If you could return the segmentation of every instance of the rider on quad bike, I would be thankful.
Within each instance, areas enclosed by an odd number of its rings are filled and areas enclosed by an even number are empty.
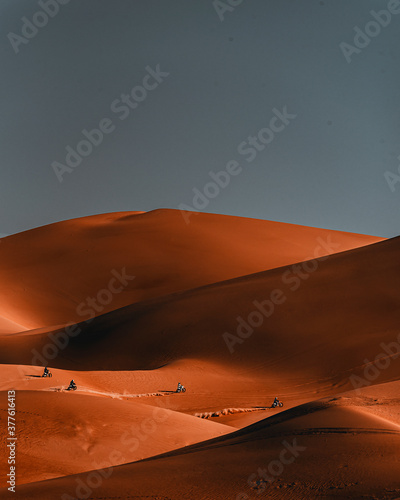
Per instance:
[[[68,388],[66,389],[69,390],[76,390],[77,388],[76,384],[75,384],[74,380],[71,380],[71,381]]]
[[[283,405],[283,403],[279,401],[278,397],[275,397],[274,401],[272,405],[273,408],[278,407],[276,406],[282,407]]]
[[[176,392],[178,393],[182,392],[186,392],[186,389],[179,381],[178,386]]]

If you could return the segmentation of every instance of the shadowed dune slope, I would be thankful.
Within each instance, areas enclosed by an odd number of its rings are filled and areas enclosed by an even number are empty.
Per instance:
[[[362,248],[334,255],[319,263],[315,271],[292,282],[293,267],[280,268],[134,305],[98,317],[89,324],[81,324],[82,334],[71,338],[66,348],[60,350],[50,365],[63,368],[126,370],[153,369],[180,359],[202,359],[232,366],[240,373],[280,380],[280,387],[312,384],[315,380],[338,384],[349,384],[349,375],[363,375],[367,359],[371,361],[382,352],[381,344],[395,341],[399,332],[398,286],[400,275],[400,237]],[[33,349],[46,354],[51,341],[47,334],[18,334],[0,337],[0,359],[2,363],[31,364]],[[280,290],[280,302],[269,317],[255,316],[259,325],[245,332],[247,339],[237,336],[238,316],[249,322],[249,315],[258,310],[253,301],[262,302],[269,298],[273,290]],[[397,379],[395,363],[389,363],[380,375],[379,382]],[[230,352],[223,335],[226,331],[238,337]]]
[[[101,478],[100,473],[84,474],[19,487],[16,498],[48,500],[64,494],[73,497],[86,494],[92,499],[110,499],[115,497],[115,491],[122,498],[160,498],[174,500],[211,499],[215,500],[238,499],[243,500],[260,496],[275,499],[364,498],[397,499],[400,491],[399,461],[400,437],[400,426],[394,423],[365,411],[349,398],[331,400],[327,399],[299,406],[234,433],[140,462],[115,467],[111,475],[97,482],[92,479],[96,476]]]
[[[158,210],[150,212],[126,212],[101,215],[60,222],[7,237],[0,244],[0,316],[24,326],[19,329],[31,329],[86,320],[92,313],[98,315],[136,302],[241,276],[312,258],[315,254],[324,255],[373,243],[381,238],[274,222],[211,214],[196,214],[191,216],[188,225],[179,210]],[[124,270],[129,277],[122,285],[113,278]],[[13,325],[0,323],[1,331],[8,333],[15,331]],[[113,293],[111,299],[107,299],[107,292],[98,299],[98,292],[111,289],[120,292]],[[86,304],[89,296],[96,299],[96,306]]]

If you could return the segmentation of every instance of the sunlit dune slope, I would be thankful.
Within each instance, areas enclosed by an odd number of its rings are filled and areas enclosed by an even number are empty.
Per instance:
[[[211,499],[218,500],[266,497],[274,499],[364,498],[396,499],[400,491],[399,461],[400,437],[400,426],[362,410],[348,398],[344,401],[327,399],[294,408],[229,435],[137,463],[115,467],[111,476],[98,482],[96,487],[87,486],[96,484],[87,473],[20,487],[15,497],[28,500],[56,498],[60,494],[77,495],[79,486],[85,488],[91,498],[112,498],[117,490],[119,496],[125,498],[167,498],[173,500]]]
[[[231,431],[230,427],[166,409],[161,398],[152,406],[140,404],[139,399],[128,401],[75,393],[58,392],[48,391],[18,391],[17,396],[18,462],[18,484],[71,474],[138,460],[218,436]],[[6,457],[6,438],[3,432],[0,466],[1,486],[5,486],[5,480],[8,467]],[[1,407],[6,408],[7,392],[0,393]],[[1,412],[0,418],[3,429],[5,412]]]
[[[400,371],[398,372],[398,380],[390,382],[377,384],[373,381],[369,381],[365,386],[356,389],[342,394],[338,397],[343,404],[350,401],[351,403],[355,404],[360,408],[370,413],[383,418],[400,426]],[[400,366],[400,359],[397,358],[393,361],[398,369]]]
[[[23,325],[17,323],[4,317],[0,316],[0,334],[3,333],[14,333],[22,331],[27,330],[27,327]]]
[[[0,246],[0,314],[29,329],[85,320],[92,315],[98,315],[132,303],[304,260],[317,254],[323,255],[369,244],[380,240],[380,238],[274,222],[211,214],[192,215],[188,225],[179,210],[157,210],[150,212],[126,212],[101,215],[60,222],[7,237]],[[0,323],[0,330],[9,333],[16,330]],[[112,290],[112,298],[107,298],[107,292],[98,298],[100,290]],[[96,299],[96,305],[88,305],[88,297]]]
[[[71,379],[74,379],[78,387],[76,394],[85,394],[138,402],[155,406],[161,404],[166,408],[192,415],[213,412],[223,413],[230,409],[239,414],[250,411],[255,411],[261,419],[266,417],[260,410],[270,406],[273,400],[273,393],[269,392],[269,384],[238,374],[234,367],[227,367],[201,360],[192,359],[174,362],[155,370],[115,371],[96,371],[62,370],[51,367],[52,378],[42,378],[43,368],[38,366],[0,365],[0,391],[14,390],[19,391],[53,391],[65,389]],[[312,391],[306,394],[300,394],[300,401],[295,392],[293,397],[289,399],[285,397],[285,408],[316,398]],[[186,394],[178,394],[174,392],[179,381],[187,388]],[[267,414],[272,414],[270,407]]]

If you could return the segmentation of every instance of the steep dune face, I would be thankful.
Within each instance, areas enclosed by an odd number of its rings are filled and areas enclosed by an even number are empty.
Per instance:
[[[157,210],[152,212],[116,213],[83,218],[49,225],[5,238],[0,246],[0,314],[27,329],[82,321],[133,303],[305,260],[312,257],[342,251],[376,242],[380,238],[274,222],[210,214],[191,215],[189,225],[178,210]],[[1,331],[11,333],[10,325],[0,325]]]
[[[115,467],[108,478],[101,477],[101,471],[49,481],[32,485],[21,486],[16,498],[48,500],[62,494],[78,497],[84,493],[93,498],[112,498],[116,491],[123,497],[185,499],[207,499],[224,500],[228,498],[243,500],[261,497],[284,499],[306,498],[310,499],[327,498],[369,498],[392,499],[398,498],[400,483],[398,472],[398,451],[400,447],[400,426],[364,411],[350,397],[343,400],[324,400],[300,406],[231,434],[141,462]]]

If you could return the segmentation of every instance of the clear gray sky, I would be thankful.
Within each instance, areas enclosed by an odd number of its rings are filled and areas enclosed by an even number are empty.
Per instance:
[[[206,198],[204,211],[280,221],[389,237],[399,235],[400,182],[393,180],[391,190],[384,172],[398,175],[400,148],[400,75],[399,52],[400,14],[381,14],[379,25],[370,12],[400,8],[394,0],[218,0],[76,0],[42,1],[53,17],[36,14],[45,10],[37,0],[0,0],[1,107],[0,112],[0,234],[10,234],[57,221],[105,212],[178,208],[182,204],[193,207],[194,188],[202,191],[212,179],[210,173],[225,170],[228,162],[235,161],[237,175],[229,175],[229,184],[212,198]],[[82,131],[98,128],[101,121],[108,132],[80,163],[62,174],[60,183],[52,165],[55,161],[66,166],[67,145],[74,149],[84,138]],[[364,48],[348,49],[347,61],[341,43],[354,45],[355,25],[372,36],[358,35],[357,43]],[[286,109],[292,118],[272,121],[275,132],[268,131],[272,117]],[[122,107],[123,94],[127,95],[132,107]],[[158,69],[163,75],[147,76]],[[128,95],[136,86],[135,99]],[[261,136],[267,144],[256,138],[261,129]],[[255,139],[257,147],[248,144]]]

